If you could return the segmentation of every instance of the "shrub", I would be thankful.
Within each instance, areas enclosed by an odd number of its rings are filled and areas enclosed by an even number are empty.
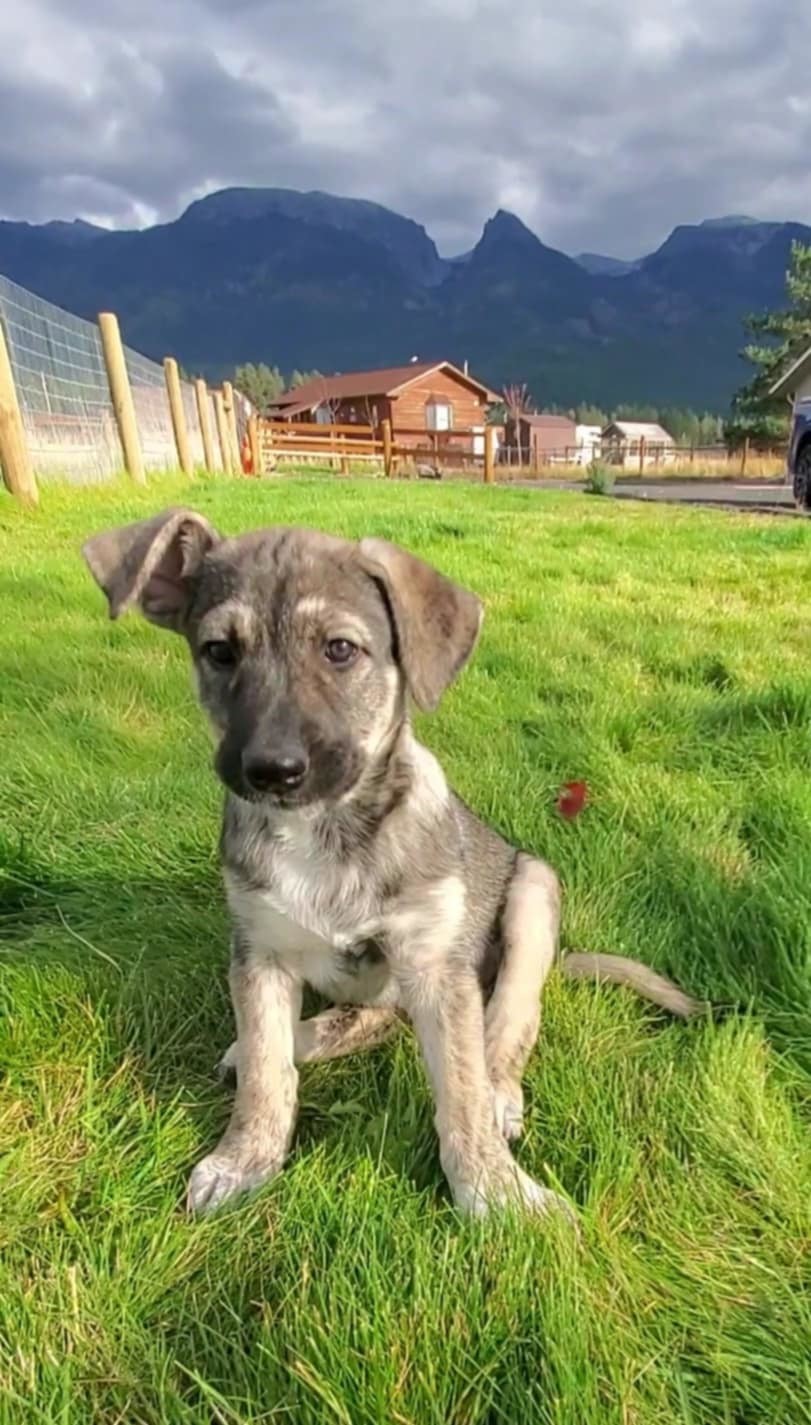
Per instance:
[[[614,474],[608,466],[599,461],[592,461],[586,469],[584,488],[586,493],[602,496],[610,494],[613,488],[614,480]]]

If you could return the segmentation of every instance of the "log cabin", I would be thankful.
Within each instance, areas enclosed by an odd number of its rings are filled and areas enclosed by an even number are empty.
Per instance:
[[[271,419],[341,425],[357,424],[378,428],[386,418],[391,422],[393,439],[400,448],[446,450],[458,447],[478,456],[484,453],[484,428],[489,407],[500,398],[484,384],[450,362],[412,363],[405,366],[319,377],[281,394],[266,413]]]

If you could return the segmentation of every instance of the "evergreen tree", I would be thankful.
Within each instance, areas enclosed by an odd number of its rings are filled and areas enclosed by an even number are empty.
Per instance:
[[[608,422],[609,417],[605,411],[595,405],[587,403],[580,403],[575,410],[576,422],[583,425],[604,427]]]
[[[284,380],[277,366],[271,367],[265,364],[246,363],[237,367],[234,372],[232,380],[234,387],[242,393],[261,414],[278,398],[285,386]]]
[[[811,343],[811,247],[794,241],[791,251],[790,266],[786,276],[788,305],[781,310],[749,316],[744,324],[754,338],[766,338],[765,342],[752,341],[743,349],[742,356],[755,368],[752,377],[740,390],[733,400],[731,416],[726,425],[726,437],[731,443],[740,444],[747,437],[757,445],[766,446],[785,440],[788,431],[789,414],[785,399],[770,397],[769,389],[786,365]]]
[[[617,407],[613,413],[613,419],[641,422],[659,422],[659,413],[658,408],[650,404],[632,403],[623,403]]]

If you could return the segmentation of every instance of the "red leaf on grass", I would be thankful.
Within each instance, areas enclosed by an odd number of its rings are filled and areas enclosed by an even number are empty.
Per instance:
[[[572,820],[580,814],[585,807],[588,797],[588,789],[585,781],[574,781],[565,783],[557,799],[557,809],[564,818]]]

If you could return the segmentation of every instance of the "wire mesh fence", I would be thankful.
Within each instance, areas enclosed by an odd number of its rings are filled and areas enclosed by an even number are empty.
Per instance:
[[[122,467],[122,456],[98,332],[93,325],[67,313],[22,288],[0,274],[0,319],[3,325],[32,464],[40,476],[57,475],[85,483],[107,479]]]
[[[168,470],[176,465],[177,459],[171,415],[163,369],[140,354],[125,347],[124,352],[145,469]]]
[[[124,461],[106,370],[98,326],[63,310],[0,275],[0,314],[32,468],[39,479],[60,478],[84,484],[108,480],[122,470]],[[145,471],[176,468],[178,460],[163,366],[124,346]],[[202,467],[205,462],[196,393],[191,381],[182,381],[181,392],[193,462]],[[214,440],[215,469],[222,469],[219,447]],[[216,431],[212,404],[212,431]]]

